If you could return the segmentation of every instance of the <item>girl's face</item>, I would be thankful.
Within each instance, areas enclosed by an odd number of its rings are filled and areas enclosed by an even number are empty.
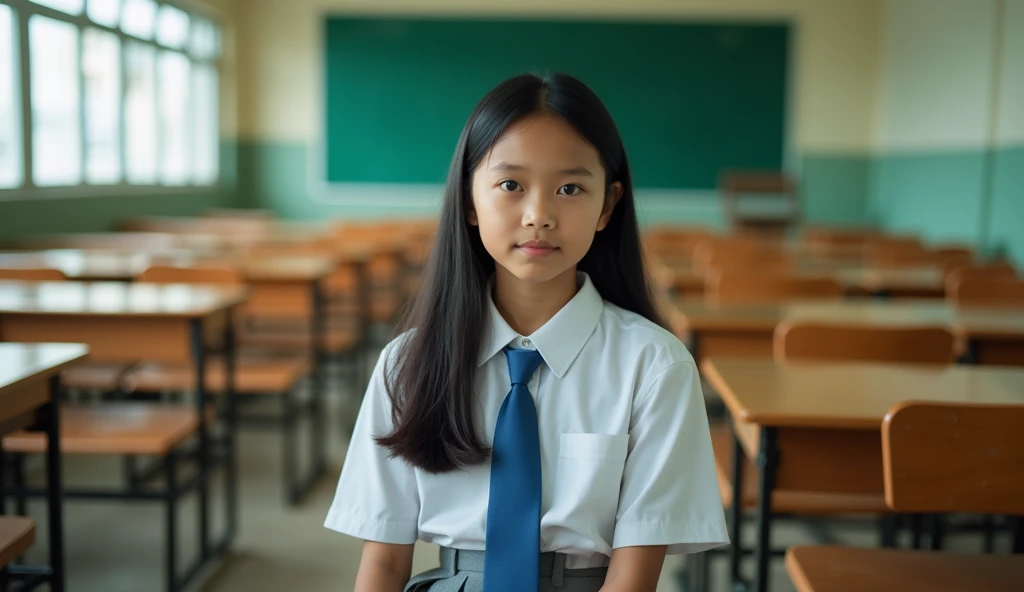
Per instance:
[[[472,206],[468,214],[469,223],[479,226],[483,244],[498,266],[522,281],[547,282],[575,269],[590,247],[596,232],[605,228],[622,193],[621,183],[615,182],[606,193],[606,175],[598,152],[569,125],[555,115],[540,113],[526,117],[509,127],[474,172],[472,182]]]

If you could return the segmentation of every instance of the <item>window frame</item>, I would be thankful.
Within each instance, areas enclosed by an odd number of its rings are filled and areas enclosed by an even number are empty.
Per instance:
[[[143,39],[126,33],[118,27],[112,27],[94,22],[88,16],[88,0],[81,14],[73,15],[27,0],[0,0],[0,4],[10,5],[14,12],[16,55],[15,65],[16,87],[20,92],[22,185],[12,188],[0,189],[0,201],[44,198],[111,197],[135,195],[173,195],[210,193],[223,185],[223,164],[218,153],[218,174],[213,182],[200,184],[192,180],[183,185],[170,186],[161,184],[159,173],[154,184],[132,184],[127,181],[127,152],[125,142],[127,131],[125,100],[127,90],[125,54],[124,49],[128,41],[154,46],[156,51],[170,51],[184,54],[193,66],[200,64],[212,67],[217,76],[218,85],[221,78],[220,60],[223,52],[211,58],[201,58],[192,53],[189,41],[180,49],[163,45],[155,39]],[[77,185],[49,187],[35,185],[33,175],[31,94],[29,20],[34,14],[74,24],[79,30],[79,119],[81,150],[82,181]],[[82,38],[87,27],[115,34],[121,41],[120,64],[120,112],[121,122],[120,137],[121,181],[113,184],[88,184],[86,175],[87,149],[84,75],[81,65]],[[201,17],[214,25],[223,40],[223,25],[220,16],[214,9],[189,0],[154,0],[158,11],[162,5],[169,5],[184,11],[192,18]],[[157,140],[156,164],[159,172],[162,155],[159,121],[156,126]],[[161,81],[157,74],[155,101],[159,101]],[[219,104],[212,107],[219,112]]]

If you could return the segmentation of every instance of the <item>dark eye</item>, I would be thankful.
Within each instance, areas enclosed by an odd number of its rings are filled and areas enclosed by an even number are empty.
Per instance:
[[[509,192],[513,192],[518,191],[521,187],[519,183],[515,181],[511,180],[505,180],[498,185],[504,190]]]
[[[576,184],[566,184],[561,187],[558,192],[560,194],[569,196],[573,196],[583,192],[583,188]]]

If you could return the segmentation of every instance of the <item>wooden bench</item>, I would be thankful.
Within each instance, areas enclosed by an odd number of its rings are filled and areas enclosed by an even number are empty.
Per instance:
[[[26,517],[5,515],[0,517],[0,567],[6,567],[34,545],[36,530],[34,521]]]
[[[145,403],[106,403],[100,406],[63,406],[61,410],[61,453],[75,455],[147,455],[164,456],[195,435],[198,427],[198,418],[194,410],[180,406],[168,406]],[[44,453],[48,447],[43,434],[31,431],[18,431],[3,438],[3,446],[6,451],[14,453]]]
[[[942,513],[961,512],[1024,515],[1024,474],[1020,469],[1024,464],[1024,405],[1002,405],[908,402],[897,405],[887,414],[882,427],[883,466],[886,502],[893,511],[916,513]],[[1024,532],[1017,530],[1014,556],[972,555],[923,551],[858,549],[835,547],[793,547],[786,554],[786,569],[800,592],[828,592],[928,590],[934,592],[981,590],[988,592],[1017,592],[1024,579]]]

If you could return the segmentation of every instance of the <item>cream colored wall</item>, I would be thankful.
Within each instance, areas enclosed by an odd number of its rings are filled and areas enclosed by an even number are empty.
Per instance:
[[[797,151],[865,151],[872,143],[872,125],[882,8],[881,0],[612,0],[494,0],[487,2],[468,0],[233,0],[237,19],[238,135],[244,139],[316,143],[322,127],[322,29],[325,15],[349,13],[458,14],[631,19],[700,19],[787,20],[796,26],[791,135]]]
[[[876,123],[876,147],[885,152],[979,149],[991,144],[1019,144],[1024,141],[1024,0],[1005,0],[999,13],[1000,0],[888,0],[884,9],[884,28]]]
[[[926,150],[950,148],[976,148],[986,145],[989,132],[994,69],[992,57],[995,26],[995,0],[890,0],[885,7],[885,28],[876,133],[879,148],[886,151]]]
[[[996,143],[1003,145],[1024,145],[1024,0],[1007,0],[1003,17],[1003,48],[1001,62],[1001,69],[998,125],[996,132]]]

